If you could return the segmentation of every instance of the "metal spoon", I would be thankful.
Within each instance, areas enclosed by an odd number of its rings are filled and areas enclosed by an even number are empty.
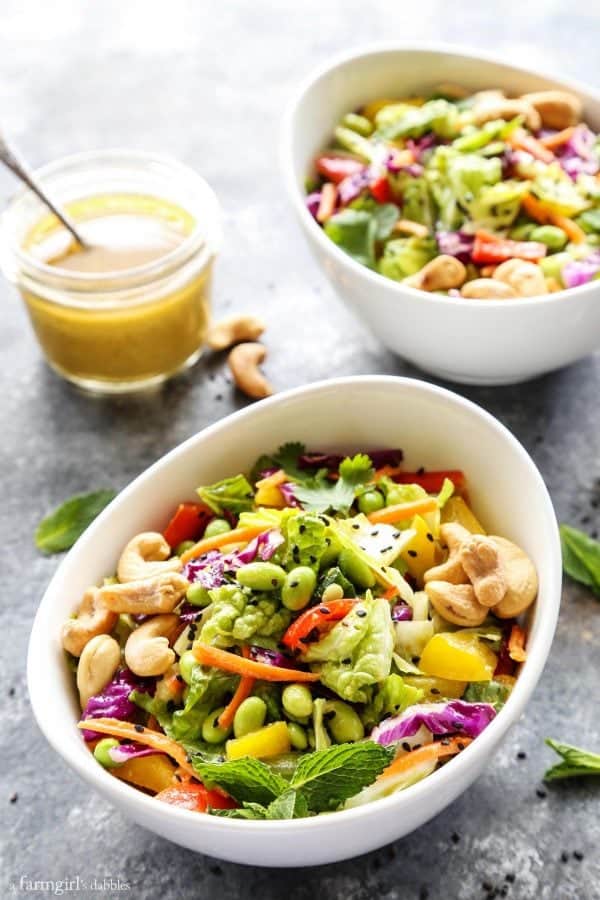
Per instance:
[[[0,162],[4,163],[15,175],[20,178],[53,213],[70,233],[77,243],[84,249],[90,245],[83,239],[66,213],[60,210],[48,196],[40,185],[36,182],[28,168],[24,165],[9,146],[4,137],[0,133]]]

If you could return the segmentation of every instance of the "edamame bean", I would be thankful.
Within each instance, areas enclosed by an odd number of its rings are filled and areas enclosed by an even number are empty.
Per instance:
[[[329,536],[325,539],[329,542],[321,558],[319,566],[320,572],[328,568],[335,563],[341,550],[341,545],[334,536]]]
[[[272,591],[282,587],[286,579],[286,573],[283,568],[275,564],[267,562],[254,562],[246,565],[239,569],[236,574],[236,579],[241,585],[257,591]]]
[[[178,544],[175,549],[174,554],[175,556],[179,557],[187,550],[194,546],[195,541],[187,540]]]
[[[296,683],[286,685],[282,692],[282,702],[284,711],[290,716],[294,718],[304,718],[311,715],[313,710],[313,700],[311,692],[307,685]]]
[[[100,740],[94,749],[93,753],[96,760],[105,768],[110,768],[118,766],[119,764],[112,760],[108,752],[110,749],[121,746],[118,740],[111,738],[105,738]]]
[[[325,588],[322,595],[322,603],[325,604],[332,601],[344,598],[344,592],[342,587],[337,583],[332,583]]]
[[[309,566],[298,566],[291,570],[287,575],[283,586],[281,595],[282,603],[286,608],[295,611],[302,609],[309,603],[316,586],[316,574]]]
[[[568,238],[565,232],[560,227],[549,225],[545,225],[534,228],[530,235],[530,240],[542,243],[552,252],[561,251],[566,245]]]
[[[343,574],[358,587],[363,588],[370,588],[374,586],[375,582],[375,576],[367,564],[361,559],[359,555],[349,548],[345,548],[340,554],[338,562],[340,568]]]
[[[526,223],[517,226],[510,231],[509,236],[511,239],[525,241],[532,239],[531,234],[537,226],[532,223]]]
[[[266,702],[257,696],[251,696],[242,702],[235,714],[233,724],[234,737],[238,738],[258,730],[263,726],[266,718],[267,710]]]
[[[564,266],[568,263],[574,261],[569,253],[562,252],[550,255],[540,260],[539,264],[545,277],[554,278],[562,285],[563,283],[561,273]]]
[[[203,537],[207,538],[214,537],[218,535],[226,533],[232,530],[231,526],[228,521],[222,518],[213,518],[208,524],[205,529]]]
[[[192,679],[192,670],[198,663],[198,661],[191,650],[186,650],[181,656],[179,662],[179,673],[185,682],[190,686]]]
[[[220,707],[209,714],[204,721],[202,727],[202,739],[208,743],[215,744],[222,743],[231,733],[231,727],[225,729],[220,727],[218,724],[219,717],[224,710],[224,707]]]
[[[288,722],[287,725],[290,742],[292,747],[298,750],[305,750],[308,745],[308,739],[305,730],[298,724],[294,722]]]
[[[327,727],[336,743],[354,742],[361,740],[364,736],[364,727],[358,713],[349,705],[341,701],[332,701],[327,704],[326,710],[327,718]]]
[[[353,113],[348,113],[343,117],[342,124],[346,127],[367,138],[373,131],[373,124],[366,117]]]
[[[211,599],[208,590],[199,583],[193,583],[188,588],[186,592],[186,598],[190,604],[200,607],[205,607],[211,603]]]
[[[384,507],[385,503],[384,499],[380,491],[376,490],[369,490],[361,495],[358,500],[359,511],[367,515]]]
[[[386,494],[386,506],[396,505],[403,502],[404,498],[399,488],[390,488]]]

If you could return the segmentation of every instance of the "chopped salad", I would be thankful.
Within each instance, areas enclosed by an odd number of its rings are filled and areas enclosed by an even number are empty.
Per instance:
[[[180,503],[164,531],[135,534],[121,553],[116,572],[86,591],[77,611],[63,626],[62,642],[74,670],[82,711],[79,727],[91,753],[108,772],[168,804],[213,815],[256,820],[303,817],[357,806],[409,787],[460,753],[489,725],[511,692],[519,664],[526,659],[526,634],[517,619],[537,598],[535,566],[521,548],[502,537],[486,534],[470,505],[463,471],[406,471],[400,449],[350,455],[309,452],[301,444],[290,443],[259,459],[250,474],[237,474],[198,489],[198,501]]]
[[[474,299],[504,299],[542,295],[588,283],[600,276],[600,138],[582,119],[581,101],[568,91],[549,90],[508,98],[500,89],[472,93],[448,84],[426,98],[378,99],[344,116],[335,130],[329,147],[319,155],[307,184],[306,206],[330,239],[355,260],[386,277],[421,290]]]

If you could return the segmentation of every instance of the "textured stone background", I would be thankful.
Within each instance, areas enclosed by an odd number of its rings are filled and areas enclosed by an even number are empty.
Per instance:
[[[487,774],[437,819],[391,847],[345,863],[315,869],[277,871],[223,864],[178,848],[127,822],[74,776],[46,744],[32,720],[25,687],[25,654],[32,616],[58,560],[37,555],[30,536],[40,515],[73,492],[100,485],[122,486],[179,441],[243,404],[226,379],[220,360],[202,365],[152,399],[101,401],[79,396],[45,368],[14,292],[2,282],[1,444],[3,457],[3,587],[0,632],[3,636],[1,812],[3,833],[0,897],[21,878],[114,877],[130,882],[132,897],[263,898],[364,900],[368,897],[461,900],[486,896],[485,881],[500,888],[508,871],[516,874],[507,896],[521,900],[591,900],[600,896],[598,785],[570,783],[535,794],[552,755],[542,742],[549,735],[600,749],[597,709],[600,607],[586,591],[567,584],[555,644],[541,683],[524,719],[514,728]],[[285,203],[276,162],[276,137],[281,112],[297,80],[332,54],[373,40],[444,40],[492,49],[512,60],[599,82],[599,14],[581,0],[480,3],[422,0],[417,4],[351,0],[287,2],[104,2],[3,0],[0,21],[0,123],[33,163],[40,164],[68,152],[118,145],[172,153],[202,172],[218,192],[226,212],[226,243],[217,269],[216,311],[260,310],[269,321],[269,375],[280,389],[329,376],[356,373],[417,374],[385,351],[346,313],[312,262]],[[533,455],[547,481],[561,519],[598,525],[600,435],[597,424],[600,361],[597,357],[520,388],[459,389],[507,423]],[[11,177],[0,172],[1,202],[15,189]],[[586,858],[561,862],[561,851],[581,850]]]

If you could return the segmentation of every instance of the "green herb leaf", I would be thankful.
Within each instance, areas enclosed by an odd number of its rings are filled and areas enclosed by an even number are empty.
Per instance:
[[[325,232],[331,240],[355,260],[361,264],[371,268],[375,267],[375,244],[378,228],[378,224],[374,216],[365,211],[347,208],[331,216],[323,228]]]
[[[305,445],[299,442],[287,442],[280,447],[276,453],[262,455],[255,464],[251,472],[251,478],[253,482],[256,482],[263,471],[273,468],[282,469],[295,480],[301,481],[311,477],[311,473],[298,468],[298,458],[305,453],[306,449]]]
[[[327,479],[325,471],[320,472],[312,479],[312,483],[298,484],[295,488],[295,494],[305,509],[315,512],[323,513],[332,510],[344,513],[348,512],[355,498],[356,489],[361,485],[367,483],[372,479],[374,472],[370,458],[365,454],[358,453],[353,457],[344,458],[339,467],[339,478],[334,483]]]
[[[309,815],[309,809],[305,798],[303,794],[291,788],[283,793],[270,804],[266,810],[266,819],[289,819],[305,817]]]
[[[35,543],[38,549],[47,554],[57,553],[71,548],[75,542],[98,515],[116,496],[116,491],[104,489],[86,494],[76,495],[66,501],[40,522],[35,533]]]
[[[502,708],[511,692],[510,686],[501,682],[492,680],[488,682],[474,682],[470,683],[464,695],[464,699],[470,702],[486,702],[492,704],[497,712]]]
[[[291,782],[290,787],[301,790],[311,811],[318,812],[335,810],[346,800],[373,782],[393,758],[394,750],[369,741],[358,743],[341,744],[301,757]]]
[[[600,596],[600,543],[594,540],[583,532],[563,523],[560,527],[564,571],[572,578],[591,588],[593,592]]]
[[[202,486],[197,489],[197,493],[202,501],[219,516],[226,510],[238,514],[243,511],[252,509],[253,503],[253,491],[252,487],[244,475],[240,474],[220,481],[208,486]]]
[[[564,744],[547,737],[546,744],[562,757],[563,761],[547,770],[544,775],[544,780],[548,781],[580,776],[595,775],[600,776],[600,754],[593,753],[569,744]]]
[[[239,759],[213,764],[194,758],[191,763],[201,779],[207,786],[212,785],[221,787],[236,800],[241,803],[256,803],[266,806],[289,788],[288,783],[282,778],[273,772],[267,765],[252,757],[247,757]]]

